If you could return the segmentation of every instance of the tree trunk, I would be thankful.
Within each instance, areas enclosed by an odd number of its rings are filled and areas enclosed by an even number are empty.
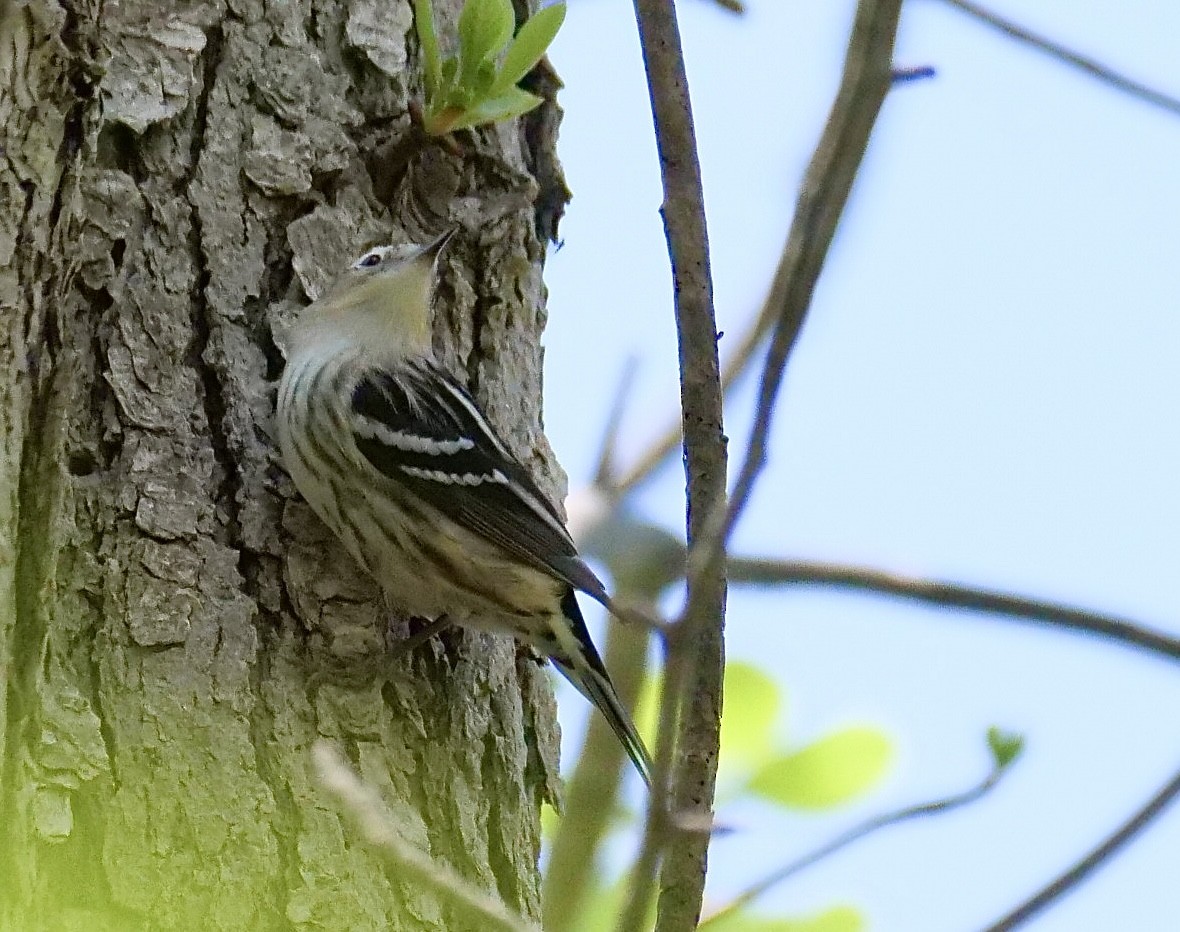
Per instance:
[[[421,88],[408,0],[237,0],[210,2],[0,0],[0,483],[0,661],[2,665],[0,927],[7,929],[465,929],[444,897],[406,881],[362,844],[314,779],[307,752],[319,737],[331,739],[385,800],[405,838],[526,916],[538,916],[539,805],[555,787],[556,725],[547,674],[505,638],[450,631],[408,656],[392,657],[389,646],[407,631],[296,494],[267,438],[286,322],[350,258],[372,242],[421,238],[455,222],[462,229],[441,284],[435,343],[526,461],[561,485],[540,429],[541,238],[552,233],[566,196],[552,149],[558,113],[550,103],[525,120],[462,135],[458,153],[424,141],[410,126],[407,103]],[[452,34],[459,0],[434,0],[443,35]]]

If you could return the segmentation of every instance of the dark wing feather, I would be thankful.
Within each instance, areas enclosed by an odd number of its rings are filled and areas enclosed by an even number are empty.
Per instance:
[[[371,371],[355,385],[352,397],[352,429],[358,450],[377,470],[460,525],[485,538],[523,562],[563,580],[601,602],[607,598],[603,585],[581,559],[556,509],[486,421],[467,391],[436,364],[424,362],[400,369],[396,377],[382,371]]]

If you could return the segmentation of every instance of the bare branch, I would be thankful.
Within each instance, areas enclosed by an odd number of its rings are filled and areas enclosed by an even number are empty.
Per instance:
[[[801,330],[818,278],[881,106],[893,82],[892,51],[900,10],[900,0],[863,0],[858,6],[841,85],[833,110],[803,182],[787,247],[775,283],[783,288],[782,299],[763,370],[754,424],[751,430],[746,457],[736,482],[720,539],[722,546],[748,500],[766,459],[766,446],[777,397],[787,362]]]
[[[474,886],[453,870],[403,838],[376,791],[357,776],[331,744],[322,740],[313,745],[313,761],[321,783],[355,821],[367,841],[386,857],[397,872],[437,891],[450,906],[466,915],[474,928],[486,929],[490,932],[540,932],[540,927],[513,913],[499,900]]]
[[[991,791],[1010,768],[997,765],[981,783],[963,792],[941,799],[899,809],[870,818],[840,835],[813,851],[779,868],[748,887],[723,906],[703,920],[698,928],[706,929],[743,908],[774,887],[807,868],[832,855],[843,848],[881,829],[917,818],[941,814],[977,801]]]
[[[665,679],[674,696],[680,695],[681,657],[701,650],[698,600],[693,598],[694,588],[717,580],[727,539],[749,497],[765,461],[768,434],[787,359],[800,330],[825,257],[882,102],[892,84],[891,52],[900,11],[900,0],[860,0],[852,32],[841,86],[828,122],[804,180],[787,245],[772,292],[781,287],[771,344],[763,371],[757,413],[746,456],[728,508],[719,495],[707,512],[701,512],[697,501],[692,502],[688,582],[690,596],[681,620],[667,638],[668,668]],[[670,826],[659,795],[649,808],[642,851],[635,870],[631,895],[620,929],[639,930],[648,899],[649,879]],[[689,885],[687,868],[672,870],[665,868],[656,929],[687,928],[698,914],[684,911],[691,901],[676,885]],[[691,815],[707,813],[712,799],[712,778],[705,785],[679,786],[673,809]],[[675,849],[679,866],[698,858],[692,883],[703,882],[706,838],[682,834]],[[681,772],[716,771],[716,746],[696,745],[699,758],[678,742],[677,756],[690,762]],[[679,737],[705,727],[704,712],[715,718],[718,709],[706,709],[721,693],[697,688],[690,694],[703,716],[685,726],[682,719]],[[672,747],[662,733],[656,773],[666,766]],[[661,712],[661,727],[670,719],[667,701]],[[711,668],[714,657],[709,655],[709,675],[721,676]],[[686,415],[685,432],[696,426]],[[646,0],[635,0],[640,10]],[[694,906],[699,911],[699,891]]]
[[[909,66],[907,67],[896,67],[893,72],[893,84],[907,83],[915,81],[930,79],[936,76],[936,70],[931,66]]]
[[[1093,59],[1082,55],[1046,37],[1035,33],[969,0],[944,0],[951,6],[1014,39],[1024,43],[1096,79],[1122,93],[1165,110],[1175,115],[1180,115],[1180,100],[1130,78]]]
[[[728,564],[731,582],[828,586],[894,596],[943,608],[957,608],[1005,616],[1094,635],[1180,661],[1180,639],[1125,618],[1045,600],[978,588],[946,581],[918,579],[869,567],[809,561],[731,558]]]
[[[633,383],[638,363],[634,355],[627,357],[608,416],[592,485],[611,492],[615,487],[614,476],[616,471],[615,458],[618,437],[626,407],[626,403]]]
[[[984,932],[1007,932],[1023,924],[1047,906],[1077,885],[1116,853],[1165,809],[1180,792],[1180,771],[1177,771],[1163,788],[1114,833],[1062,875],[1058,877],[1028,900],[987,928]]]
[[[664,188],[663,216],[674,278],[688,511],[688,540],[700,538],[708,515],[725,504],[726,442],[722,427],[722,398],[704,202],[689,92],[674,0],[634,0],[649,90]],[[693,650],[677,649],[665,638],[666,665],[659,740],[644,840],[620,929],[640,930],[659,861],[668,804],[678,811],[711,813],[720,733],[720,701],[724,659],[722,634],[725,599],[724,568],[719,564],[689,581],[683,642]],[[670,854],[664,866],[657,929],[691,927],[698,918],[703,891],[708,836],[690,836]],[[675,787],[670,782],[674,744],[678,762]]]
[[[757,316],[739,338],[737,347],[724,363],[722,371],[722,385],[725,392],[745,373],[778,316],[782,303],[782,292],[785,287],[781,274],[786,255],[786,246],[768,295]],[[651,476],[655,471],[681,444],[682,432],[680,423],[672,423],[665,428],[659,436],[611,488],[620,494],[630,491]]]
[[[1180,639],[1160,629],[1126,617],[1040,598],[977,587],[953,581],[919,578],[869,566],[796,559],[728,555],[726,564],[728,584],[822,586],[895,597],[946,609],[962,609],[1055,627],[1094,636],[1180,661]],[[662,591],[682,578],[687,554],[683,541],[666,529],[631,514],[613,503],[594,519],[594,525],[583,532],[579,542],[584,553],[606,563],[617,586],[641,594],[646,603],[654,603]]]
[[[787,299],[789,276],[797,270],[793,250],[797,249],[799,232],[794,226],[790,232],[768,293],[757,315],[738,338],[736,347],[724,362],[722,369],[722,386],[726,392],[745,374],[774,324],[782,315]],[[611,486],[613,491],[624,493],[633,489],[650,477],[655,471],[680,445],[681,431],[678,422],[668,425],[618,481]],[[898,84],[934,77],[936,71],[927,65],[893,69],[892,82]]]

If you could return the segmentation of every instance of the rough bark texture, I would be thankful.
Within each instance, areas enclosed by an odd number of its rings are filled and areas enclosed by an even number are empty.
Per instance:
[[[456,221],[463,230],[443,276],[436,344],[526,460],[560,486],[539,427],[542,233],[552,232],[566,195],[552,151],[557,110],[549,104],[531,119],[463,136],[461,155],[421,142],[410,129],[406,106],[419,85],[408,0],[235,0],[216,2],[0,0],[0,625],[2,782],[0,786],[0,928],[462,929],[435,894],[408,885],[362,845],[311,777],[307,749],[319,736],[334,740],[387,801],[404,835],[525,915],[538,915],[539,802],[553,793],[556,731],[547,674],[506,639],[451,632],[408,657],[390,659],[388,643],[406,631],[292,490],[267,437],[286,321],[350,257],[375,240],[416,239]],[[446,35],[459,0],[434,0]]]

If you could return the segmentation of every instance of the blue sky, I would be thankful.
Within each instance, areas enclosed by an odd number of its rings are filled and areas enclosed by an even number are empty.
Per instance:
[[[937,0],[910,0],[904,13],[896,64],[935,66],[938,78],[897,88],[886,103],[787,378],[768,469],[735,540],[741,552],[858,562],[1049,597],[1130,615],[1180,635],[1180,317],[1180,119],[1127,98],[985,29]],[[768,839],[752,829],[715,845],[710,892],[716,900],[748,878],[750,863],[778,864],[866,814],[966,788],[987,772],[982,733],[994,723],[1026,734],[1028,751],[1002,788],[981,804],[947,817],[885,831],[765,897],[764,910],[796,915],[851,901],[883,932],[970,929],[997,917],[1085,852],[1165,782],[1180,760],[1180,675],[1160,662],[1081,638],[863,597],[737,590],[730,595],[729,652],[770,668],[788,693],[789,741],[804,742],[845,723],[875,722],[896,739],[898,762],[879,793],[837,816],[790,818]],[[623,0],[574,0],[552,56],[566,84],[560,151],[575,195],[562,229],[565,247],[549,257],[546,430],[574,485],[589,477],[607,408],[626,354],[638,353],[642,364],[622,448],[633,452],[672,415],[677,396],[670,279],[662,234],[658,169],[631,5]],[[720,326],[735,333],[760,304],[789,223],[795,195],[838,81],[853,4],[749,0],[746,18],[729,17],[706,0],[679,2],[700,139]],[[1003,0],[1006,14],[1154,85],[1180,95],[1180,3]],[[1174,929],[1179,909],[1180,810],[1172,811],[1081,889],[1028,926],[1041,932]],[[675,529],[683,524],[682,475],[674,464],[641,495],[643,512]],[[735,455],[746,441],[752,385],[732,395],[726,417]],[[577,736],[585,706],[563,692],[566,730]]]

